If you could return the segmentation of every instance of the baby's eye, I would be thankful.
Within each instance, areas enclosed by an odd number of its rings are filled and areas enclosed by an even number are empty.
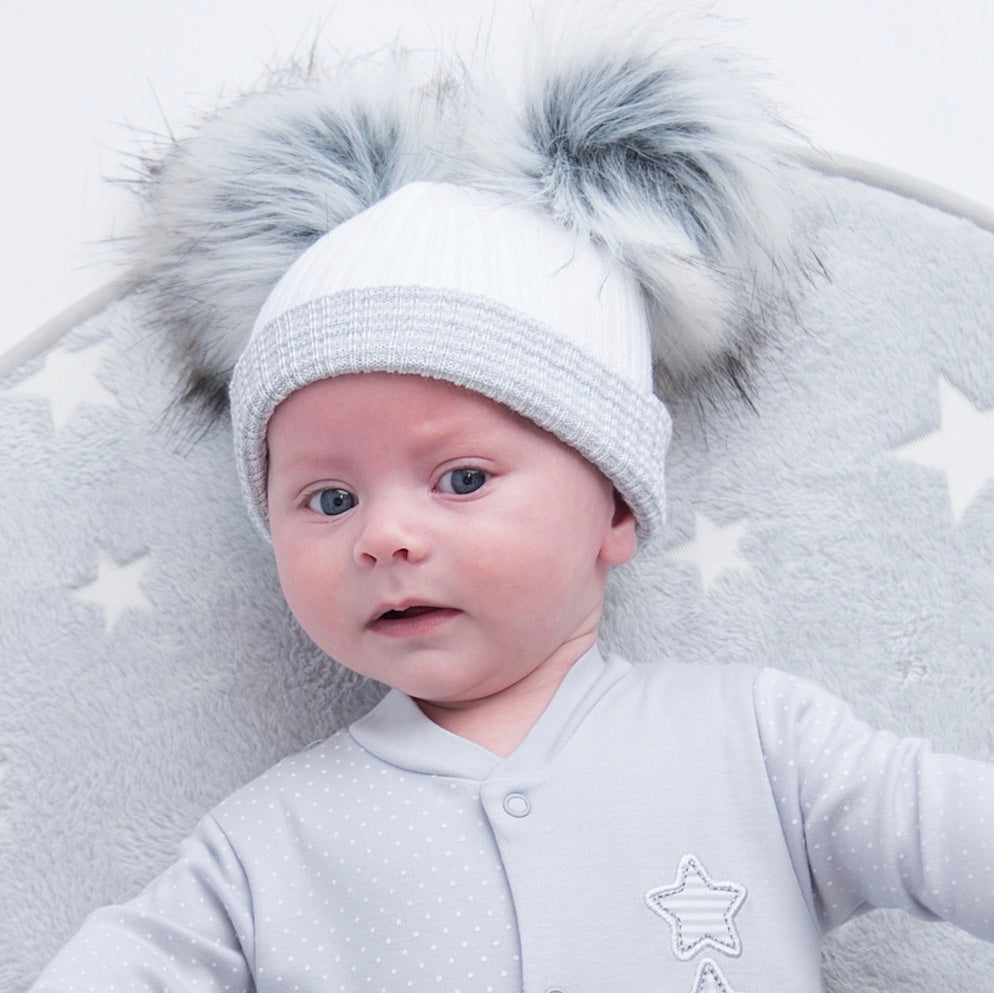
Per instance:
[[[316,492],[309,498],[307,506],[314,512],[328,516],[336,516],[342,514],[356,506],[358,502],[357,497],[348,490],[341,488],[328,488]]]
[[[487,482],[489,475],[482,470],[471,468],[459,468],[445,473],[439,481],[439,488],[442,492],[464,495],[471,493],[479,489]]]

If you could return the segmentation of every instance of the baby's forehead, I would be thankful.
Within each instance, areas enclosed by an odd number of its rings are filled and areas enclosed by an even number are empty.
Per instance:
[[[415,410],[423,414],[461,414],[467,418],[480,415],[530,426],[532,422],[503,404],[483,394],[444,379],[404,373],[384,372],[364,372],[347,374],[315,380],[291,392],[277,407],[272,420],[288,409],[304,407],[313,412],[326,412],[329,416],[354,417],[357,411],[374,411],[403,417]]]
[[[337,441],[342,445],[356,439],[387,444],[392,440],[428,444],[442,443],[448,438],[489,440],[509,443],[563,445],[559,440],[522,415],[491,398],[445,380],[405,374],[375,372],[351,374],[315,381],[291,393],[276,409],[267,428],[269,448],[297,448],[321,441]]]

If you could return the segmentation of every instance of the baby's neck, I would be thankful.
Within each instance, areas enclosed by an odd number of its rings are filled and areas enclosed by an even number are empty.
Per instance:
[[[563,651],[525,679],[497,694],[466,703],[450,704],[417,700],[419,707],[427,717],[446,730],[469,740],[502,758],[510,755],[521,743],[541,716],[574,663],[593,645],[597,635],[595,630],[589,640],[564,646],[569,651]]]
[[[468,709],[456,709],[423,701],[417,701],[421,709],[432,721],[454,734],[474,742],[493,754],[503,758],[509,756],[525,738],[542,713],[554,694],[554,690],[544,698],[534,695],[510,712],[486,713],[491,709],[480,703]]]

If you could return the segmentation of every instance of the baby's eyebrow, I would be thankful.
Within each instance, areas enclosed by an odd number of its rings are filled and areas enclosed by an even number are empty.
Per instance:
[[[274,458],[271,451],[269,458],[269,470],[285,473],[308,475],[323,475],[333,468],[337,471],[345,470],[347,460],[342,455],[327,451],[308,448],[285,453],[285,451]]]
[[[470,425],[462,421],[436,420],[430,419],[411,425],[402,449],[417,458],[465,458],[470,459],[483,457],[487,451],[495,449],[503,436],[499,429],[486,425]],[[280,472],[304,475],[348,475],[364,462],[363,453],[348,453],[340,450],[330,438],[326,443],[282,446],[275,460],[270,450],[270,472],[275,468]]]
[[[422,428],[422,436],[424,444],[439,445],[476,446],[496,443],[500,438],[505,437],[506,427],[489,424],[467,423],[463,420],[426,421],[414,426]]]

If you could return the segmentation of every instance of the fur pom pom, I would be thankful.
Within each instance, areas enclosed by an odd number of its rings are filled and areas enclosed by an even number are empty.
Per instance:
[[[224,408],[229,377],[269,291],[299,255],[326,232],[412,180],[432,177],[430,150],[445,148],[436,128],[443,87],[428,88],[412,81],[407,60],[397,55],[385,68],[362,62],[350,63],[335,78],[304,82],[249,96],[205,122],[193,137],[173,145],[161,160],[147,164],[143,185],[145,222],[136,239],[136,279],[150,296],[150,310],[167,328],[181,364],[186,398],[199,400],[216,413]]]
[[[789,305],[791,285],[801,267],[791,244],[789,209],[784,180],[789,167],[784,149],[795,136],[764,104],[742,59],[707,40],[714,32],[705,21],[661,13],[659,3],[565,4],[536,26],[531,57],[527,58],[507,112],[500,116],[489,106],[478,135],[466,180],[544,209],[565,226],[602,244],[631,271],[644,292],[651,328],[658,390],[664,397],[714,373],[725,374],[740,387],[750,353]]]

